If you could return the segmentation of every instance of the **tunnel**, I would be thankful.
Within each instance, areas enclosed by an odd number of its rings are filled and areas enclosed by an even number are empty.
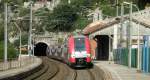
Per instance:
[[[97,52],[96,50],[97,53],[97,57],[96,55],[97,60],[108,60],[109,56],[109,39],[108,35],[98,35],[94,37],[97,38]]]
[[[40,42],[36,44],[34,48],[34,55],[37,56],[46,56],[46,52],[48,45],[46,43]]]

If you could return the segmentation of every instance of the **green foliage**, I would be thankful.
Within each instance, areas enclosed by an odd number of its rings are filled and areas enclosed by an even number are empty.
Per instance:
[[[29,34],[25,33],[23,34],[22,35],[22,40],[21,38],[22,42],[21,40],[22,45],[24,45],[28,44],[28,35]],[[20,39],[16,39],[18,40],[15,40],[14,45],[15,47],[19,48],[20,44],[20,41],[19,43]]]
[[[115,7],[107,6],[102,6],[101,5],[103,14],[111,16],[116,16],[116,10],[115,12],[116,8]]]
[[[73,26],[72,27],[73,24],[76,20],[78,16],[75,10],[74,8],[73,10],[73,7],[69,5],[63,4],[65,5],[59,5],[55,8],[54,9],[53,13],[50,14],[47,21],[48,21],[46,28],[47,30],[52,31],[67,31],[71,30]]]
[[[20,5],[24,3],[23,2],[26,0],[1,0],[2,3],[6,3],[5,2],[9,3],[20,4]]]
[[[18,51],[14,49],[14,46],[13,45],[9,43],[8,46],[8,59],[13,58],[17,58],[18,56]],[[0,59],[3,59],[4,55],[4,42],[2,41],[0,41]]]
[[[146,5],[146,4],[150,3],[150,0],[138,0],[138,5],[140,9],[144,9]]]
[[[62,0],[62,1],[55,9],[54,7],[54,11],[49,15],[48,19],[45,21],[46,26],[46,30],[51,31],[71,31],[76,29],[77,28],[81,29],[82,28],[86,26],[87,24],[88,22],[89,24],[88,18],[86,17],[89,12],[87,12],[91,9],[92,9],[98,5],[95,4],[99,1],[97,0],[79,0],[81,1],[77,0],[71,0],[71,4],[68,4],[68,0]],[[83,20],[81,19],[84,18]],[[48,22],[47,24],[46,21]]]
[[[79,18],[74,25],[74,28],[77,29],[81,29],[85,28],[88,24],[92,22],[91,20],[87,20],[89,19],[82,17],[84,18]]]
[[[3,46],[4,47],[2,43],[2,40],[0,43],[0,59],[4,58],[3,57],[3,52],[4,54],[3,48],[4,50]]]
[[[117,6],[115,2],[110,2],[114,0],[107,1],[109,0],[100,0],[102,1],[98,4],[100,8],[101,9],[102,9],[104,15],[112,16],[116,16],[116,8]],[[121,3],[125,1],[128,2],[133,2],[135,4],[140,4],[138,3],[143,4],[142,1],[145,2],[142,0],[118,0],[119,14],[120,16],[121,14]],[[124,11],[125,9],[124,13],[126,14],[129,14],[129,6],[125,6],[124,4],[124,9],[125,7]],[[137,11],[138,10],[134,7],[133,6],[133,11]],[[143,5],[142,5],[143,7],[145,6]],[[140,7],[140,6],[139,5],[139,7]]]
[[[36,11],[34,11],[34,16],[36,16],[36,18],[41,19],[39,20],[33,21],[33,28],[37,29],[36,30],[35,33],[44,33],[45,30],[56,32],[57,31],[71,31],[77,29],[75,28],[82,29],[90,22],[90,21],[87,16],[89,14],[89,10],[91,11],[98,7],[103,11],[104,15],[115,16],[116,14],[116,10],[115,1],[113,0],[71,0],[71,2],[72,3],[68,4],[68,0],[61,0],[60,4],[55,8],[54,8],[53,12],[52,12],[45,7],[41,8]],[[2,0],[0,3],[0,13],[3,13],[4,11],[4,2],[8,2],[9,6],[10,4],[11,6],[14,11],[18,10],[19,16],[23,18],[25,20],[20,20],[16,21],[19,26],[21,26],[21,30],[27,32],[29,31],[29,17],[25,17],[28,16],[29,16],[29,8],[24,8],[19,6],[23,6],[23,2],[29,0]],[[140,6],[144,7],[146,0],[138,0],[139,6]],[[120,4],[123,1],[136,1],[134,0],[118,0]],[[128,13],[128,9],[127,10],[126,8],[125,13]],[[38,17],[39,16],[45,16],[44,18]],[[38,0],[32,0],[34,2]],[[17,7],[13,5],[18,5],[18,7]],[[4,35],[2,34],[0,33],[0,35]],[[82,19],[83,18],[85,19]]]
[[[58,42],[59,44],[63,44],[63,38],[58,38]]]
[[[148,3],[147,2],[146,7],[150,7],[150,3]]]
[[[36,11],[35,11],[34,15],[36,16],[38,20],[34,21],[33,24],[34,22],[33,28],[36,29],[35,33],[39,33],[37,34],[41,33],[39,34],[44,33],[45,27],[48,26],[49,23],[48,18],[48,17],[51,13],[51,12],[48,8],[44,7],[41,8]],[[43,16],[45,17],[42,17]]]
[[[2,23],[0,21],[0,41],[4,40],[4,28]]]
[[[17,9],[19,9],[19,16],[29,16],[29,12],[30,14],[29,10],[30,12],[29,8],[25,8],[21,7]]]

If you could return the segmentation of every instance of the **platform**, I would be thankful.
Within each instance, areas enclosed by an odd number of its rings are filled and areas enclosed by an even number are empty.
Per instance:
[[[126,66],[121,65],[117,64],[112,63],[114,62],[106,61],[94,61],[95,66],[96,65],[108,73],[108,71],[111,75],[113,80],[150,80],[150,74],[148,73],[146,73],[138,72],[136,68],[129,68]]]
[[[16,68],[12,69],[14,68],[2,71],[0,71],[0,80],[4,78],[15,76],[22,73],[29,71],[39,66],[42,62],[42,60],[40,58],[36,57],[34,57],[34,62],[30,63],[31,64],[26,65]]]

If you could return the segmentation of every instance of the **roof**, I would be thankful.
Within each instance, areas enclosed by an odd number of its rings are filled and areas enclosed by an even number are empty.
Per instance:
[[[120,23],[121,17],[122,16],[117,16],[119,17],[110,18],[106,20],[93,22],[85,27],[82,32],[84,33],[82,34],[90,34],[99,30],[101,30],[105,28],[109,27],[115,24]],[[136,12],[132,14],[132,21],[136,23],[139,23],[144,26],[150,28],[150,9],[146,9],[139,12]],[[124,20],[128,20],[129,19],[129,15],[124,15]]]
[[[121,21],[114,18],[114,20],[108,21],[110,20],[106,21],[107,20],[103,21],[97,21],[90,24],[86,27],[84,28],[82,32],[84,33],[82,34],[89,34],[94,32],[105,28],[112,25],[120,22]]]
[[[72,37],[76,38],[85,38],[85,36],[83,35],[76,35]]]

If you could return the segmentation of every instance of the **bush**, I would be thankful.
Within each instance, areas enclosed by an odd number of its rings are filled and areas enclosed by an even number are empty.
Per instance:
[[[1,41],[0,44],[0,59],[4,58],[3,57],[3,51],[4,53],[3,49],[3,45]]]
[[[3,26],[0,22],[0,41],[3,40],[4,40],[4,28],[1,26]]]
[[[18,56],[18,52],[14,47],[12,44],[8,43],[8,59],[13,58],[17,58]],[[4,59],[3,55],[4,57],[4,42],[2,41],[0,41],[0,59]]]
[[[22,45],[24,45],[28,44],[28,34],[27,33],[23,33],[21,37],[22,39],[21,38],[22,42],[21,40]],[[20,39],[18,39],[14,41],[14,46],[18,48],[19,48],[20,44]]]
[[[58,38],[58,44],[63,44],[63,38]]]

